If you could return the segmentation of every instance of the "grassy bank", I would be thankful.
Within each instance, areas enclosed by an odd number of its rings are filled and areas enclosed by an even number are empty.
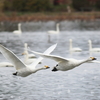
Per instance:
[[[34,13],[30,13],[16,12],[11,13],[13,12],[7,12],[5,13],[0,13],[0,21],[15,21],[13,22],[22,21],[22,22],[29,21],[43,21],[56,20],[54,21],[59,20],[57,21],[66,20],[77,20],[75,19],[84,20],[91,20],[100,19],[100,12],[73,12],[69,13],[65,12],[61,12],[57,13],[59,12],[55,12],[51,13],[53,12],[48,12]]]

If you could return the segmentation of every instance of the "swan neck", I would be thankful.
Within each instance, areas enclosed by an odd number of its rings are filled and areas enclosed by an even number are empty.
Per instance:
[[[57,32],[59,32],[59,25],[57,25],[56,28],[57,28]]]
[[[28,59],[28,55],[29,55],[27,48],[27,43],[25,43],[25,51],[24,51],[26,54],[26,59]]]
[[[23,56],[25,56],[25,61],[29,60],[28,59],[28,55],[27,54]]]
[[[29,55],[27,51],[25,51],[25,56],[24,54],[25,58],[25,62],[26,61],[29,59],[28,56]]]
[[[71,40],[69,46],[71,47],[69,47],[71,51],[72,49],[72,42]]]
[[[18,30],[21,31],[21,25],[18,25]]]
[[[90,40],[89,45],[89,50],[92,50],[92,42]]]
[[[36,70],[36,72],[40,70],[47,69],[43,67],[41,67],[39,68],[34,69]]]
[[[83,60],[82,61],[81,59],[80,64],[82,64],[93,60],[87,59]]]

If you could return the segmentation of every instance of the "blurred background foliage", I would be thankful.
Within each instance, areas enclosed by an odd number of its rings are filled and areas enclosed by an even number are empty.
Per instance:
[[[72,11],[99,11],[100,9],[100,0],[0,0],[0,12],[14,11],[17,12],[46,12],[44,11],[53,12],[68,11],[70,9]]]

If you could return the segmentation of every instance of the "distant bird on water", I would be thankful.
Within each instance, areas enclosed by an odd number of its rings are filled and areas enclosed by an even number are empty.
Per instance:
[[[59,23],[57,23],[56,26],[56,30],[50,30],[46,32],[49,34],[58,34],[60,32],[59,27]]]
[[[72,52],[81,52],[83,50],[81,48],[77,47],[73,47],[72,43],[72,39],[69,39],[69,51]]]
[[[21,23],[18,23],[18,30],[14,30],[13,33],[16,35],[21,36],[22,32],[21,27]]]
[[[92,48],[92,41],[90,40],[88,40],[89,46],[89,51],[92,52],[100,52],[100,48]]]
[[[59,35],[60,31],[59,27],[59,23],[57,23],[56,26],[56,30],[51,30],[47,31],[48,35],[48,42],[51,42],[51,35],[50,37],[51,34],[56,35],[57,35],[57,41],[59,39]]]

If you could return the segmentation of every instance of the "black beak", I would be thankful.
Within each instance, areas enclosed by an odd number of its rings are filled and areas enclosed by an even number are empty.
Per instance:
[[[97,60],[97,58],[93,58],[93,60]]]

